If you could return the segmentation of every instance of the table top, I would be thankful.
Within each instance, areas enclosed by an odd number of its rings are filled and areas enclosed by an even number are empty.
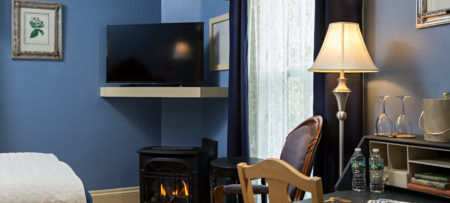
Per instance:
[[[264,160],[262,159],[261,159],[253,157],[224,157],[222,158],[218,158],[211,161],[210,164],[212,166],[218,168],[234,170],[238,169],[237,168],[237,164],[244,162],[248,164],[249,165],[254,165]]]
[[[422,146],[433,147],[437,148],[450,149],[450,142],[433,142],[424,140],[424,135],[416,135],[416,138],[394,138],[384,137],[372,135],[367,135],[362,137],[364,138],[362,139],[366,139],[378,141],[385,141],[395,143],[413,145]]]
[[[421,193],[400,189],[396,190],[388,190],[381,193],[372,193],[368,191],[362,192],[356,192],[351,190],[349,191],[341,191],[328,194],[324,195],[324,201],[331,197],[339,197],[343,199],[348,199],[352,201],[352,203],[365,203],[369,200],[376,200],[381,198],[402,201],[418,203],[420,202],[425,203],[436,203],[449,202],[450,200],[442,197],[433,196]],[[304,200],[295,202],[296,203],[310,203],[312,199],[308,199]]]

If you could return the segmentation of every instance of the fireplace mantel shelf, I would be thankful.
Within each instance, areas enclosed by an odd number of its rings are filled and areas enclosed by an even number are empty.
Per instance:
[[[129,97],[152,98],[224,98],[228,97],[228,87],[100,87],[100,97]]]

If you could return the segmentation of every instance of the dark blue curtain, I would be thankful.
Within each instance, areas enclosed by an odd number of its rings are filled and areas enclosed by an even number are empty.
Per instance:
[[[229,85],[228,108],[228,127],[227,150],[227,157],[238,156],[249,157],[248,117],[248,82],[247,59],[248,44],[247,41],[247,0],[231,0],[230,5],[230,22],[230,51],[229,74]]]
[[[337,107],[337,103],[332,91],[336,86],[337,82],[338,74],[314,73],[314,115],[321,115],[324,117],[323,136],[317,152],[314,168],[314,175],[322,177],[324,194],[335,191],[334,186],[339,177],[339,139],[339,123],[336,117]],[[359,23],[361,26],[362,18],[362,0],[316,0],[315,19],[315,31],[314,58],[316,57],[320,49],[328,28],[329,23],[343,21]],[[347,163],[360,139],[363,135],[363,99],[362,74],[345,74],[348,79],[347,84],[352,91],[348,99],[346,110],[348,116],[345,121],[344,144],[345,142],[344,153],[344,163]]]

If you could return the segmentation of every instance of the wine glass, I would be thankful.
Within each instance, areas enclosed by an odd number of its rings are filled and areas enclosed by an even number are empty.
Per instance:
[[[386,108],[385,106],[386,100],[391,96],[387,95],[385,96],[379,96],[382,102],[382,113],[378,118],[376,122],[376,135],[379,136],[385,136],[389,137],[393,136],[393,132],[394,126],[392,120],[388,114],[386,112]]]
[[[411,126],[409,121],[405,113],[405,103],[408,98],[410,98],[410,96],[397,96],[402,102],[402,111],[400,115],[398,117],[395,124],[396,133],[400,135],[401,134],[411,134]]]

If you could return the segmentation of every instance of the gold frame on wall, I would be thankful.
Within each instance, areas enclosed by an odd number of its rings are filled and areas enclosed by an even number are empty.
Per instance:
[[[446,8],[444,7],[437,10],[433,10],[431,11],[427,8],[428,6],[429,1],[433,1],[431,0],[416,0],[416,28],[424,28],[439,25],[446,24],[450,23],[450,8]]]
[[[215,54],[214,47],[214,24],[220,23],[222,22],[229,21],[229,14],[227,13],[213,18],[212,17],[209,21],[209,53],[210,55],[209,60],[210,70],[212,71],[216,71],[229,70],[229,64],[216,64],[214,60],[214,52]]]
[[[30,1],[12,0],[13,3],[12,8],[12,37],[11,47],[12,45],[11,53],[13,59],[31,59],[54,60],[62,60],[62,4],[58,2],[44,2]],[[24,41],[21,37],[21,32],[25,32],[21,28],[21,10],[23,8],[49,10],[53,10],[55,14],[54,21],[54,28],[50,31],[53,31],[53,37],[54,51],[49,52],[45,51],[39,51],[21,50],[21,46]]]

